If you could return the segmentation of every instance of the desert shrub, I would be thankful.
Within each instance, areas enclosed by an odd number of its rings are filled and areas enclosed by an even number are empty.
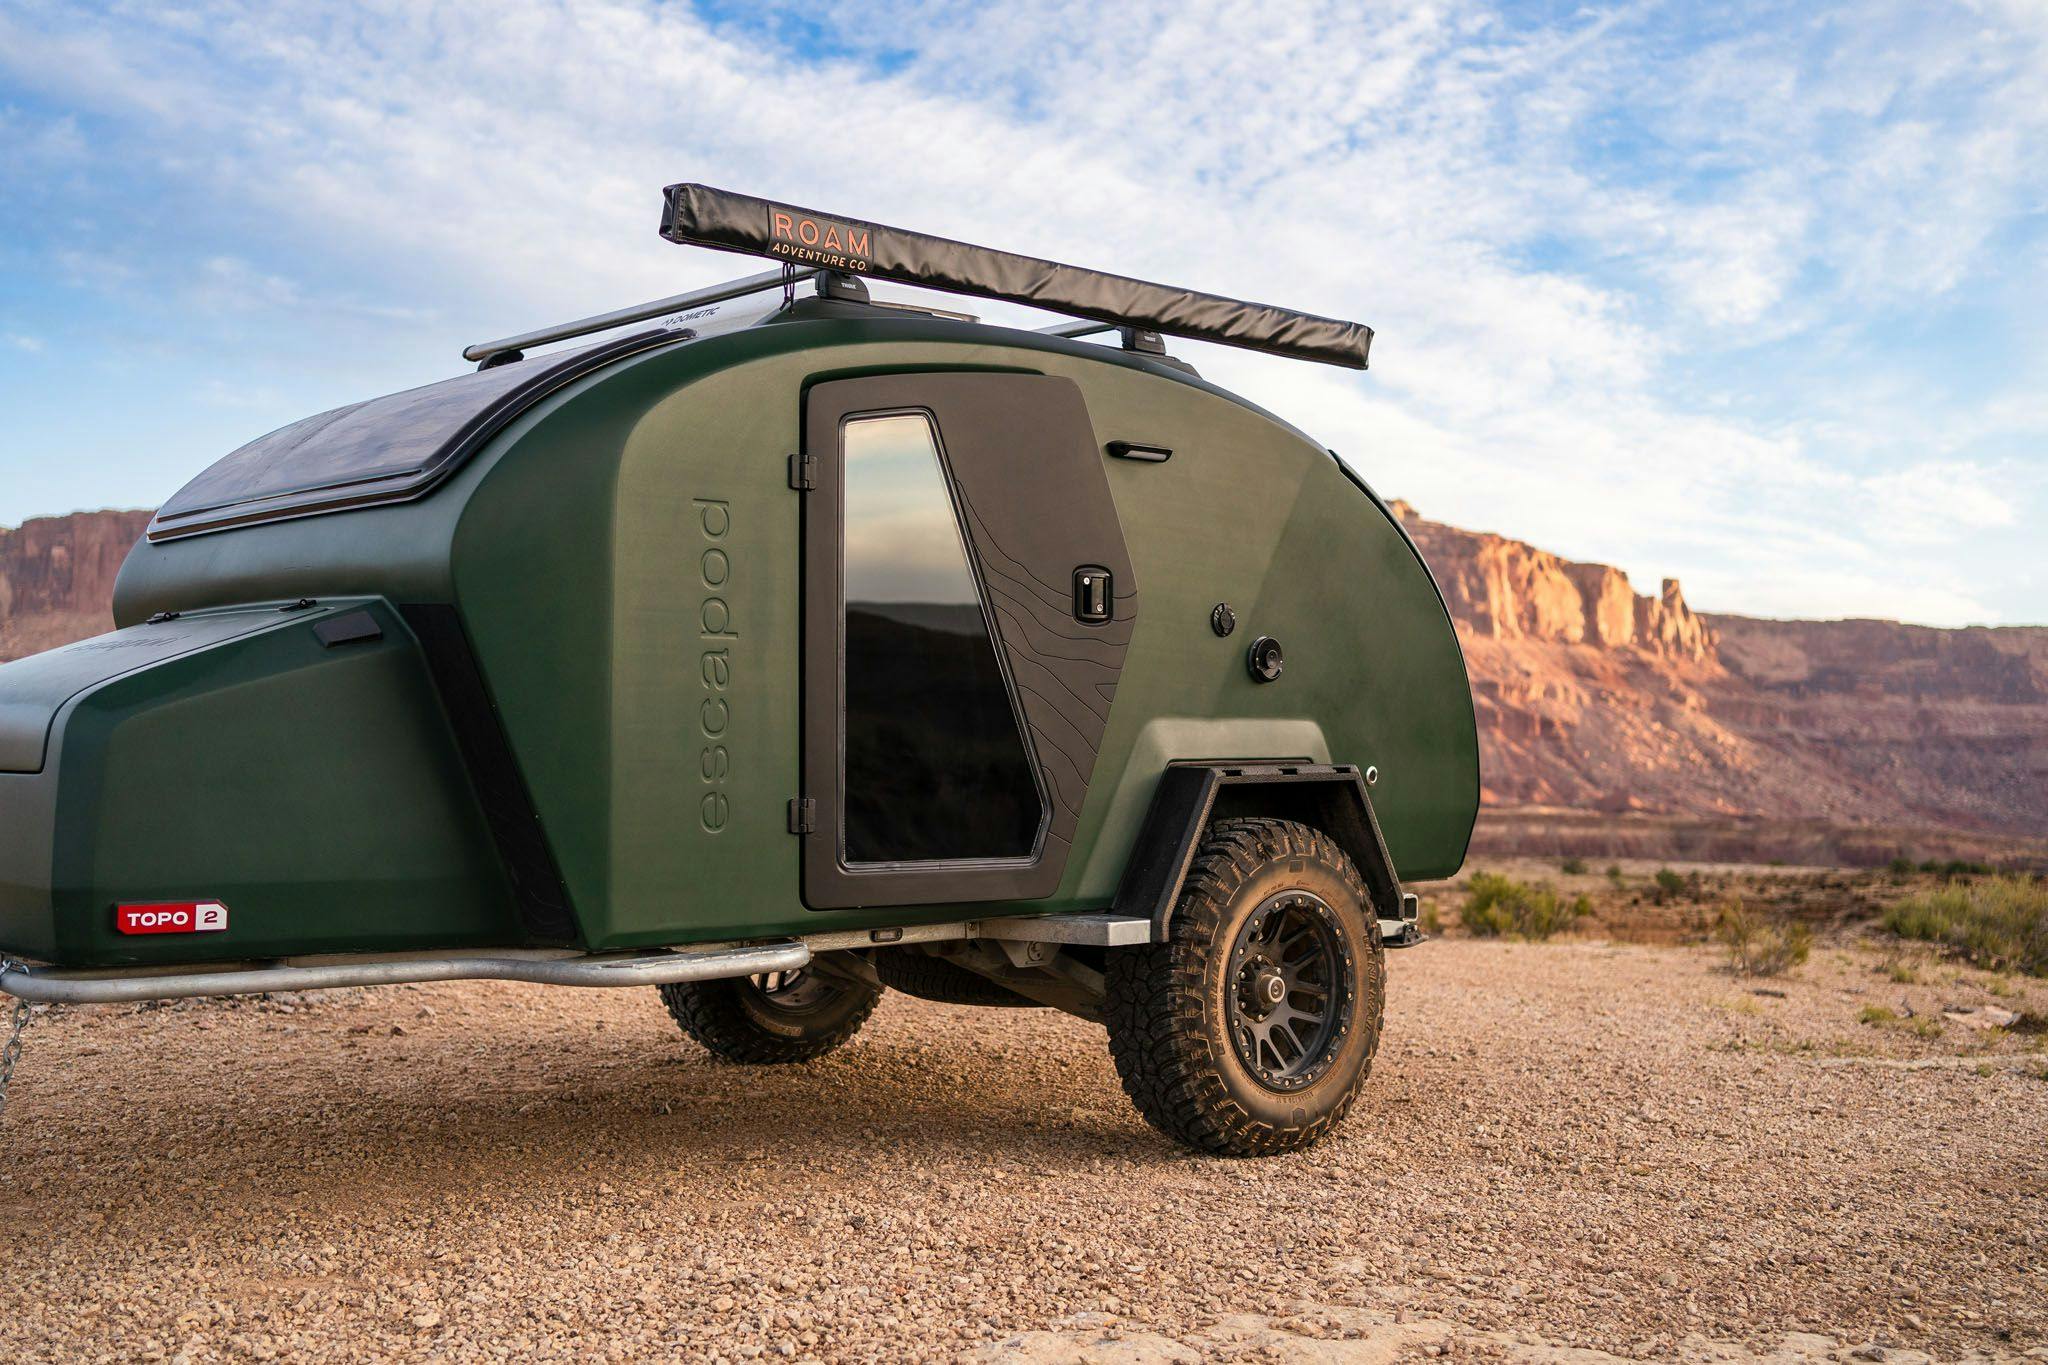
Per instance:
[[[1863,1025],[1880,1028],[1895,1028],[1912,1034],[1924,1040],[1942,1036],[1945,1026],[1940,1018],[1932,1015],[1916,1016],[1909,1010],[1902,1013],[1880,1006],[1866,1006],[1859,1012],[1858,1021]]]
[[[1623,872],[1618,864],[1610,864],[1605,870],[1605,875],[1609,881],[1618,886],[1623,882],[1624,876]]]
[[[2048,883],[2026,876],[1994,876],[1973,882],[1955,882],[1902,901],[1885,913],[1884,926],[1902,937],[1942,944],[1958,951],[1975,964],[1995,970],[2011,970],[2048,978]]]
[[[1739,974],[1753,976],[1777,975],[1806,961],[1811,951],[1812,931],[1803,924],[1772,920],[1748,908],[1739,900],[1732,900],[1722,905],[1716,924],[1715,936],[1728,950],[1733,967]]]
[[[1503,875],[1481,872],[1473,875],[1461,919],[1468,931],[1480,937],[1515,936],[1530,940],[1543,940],[1570,926],[1576,919],[1592,912],[1590,900],[1582,895],[1566,903],[1551,887],[1520,882]]]
[[[1439,936],[1444,931],[1440,912],[1434,900],[1422,904],[1418,917],[1418,927],[1423,933],[1433,937]]]
[[[1897,856],[1889,862],[1889,871],[1895,876],[1901,877],[1909,875],[1915,871],[1915,864],[1912,859],[1904,856]]]
[[[1560,871],[1567,875],[1581,875],[1587,871],[1587,865],[1583,859],[1576,856],[1564,858],[1560,864]]]
[[[1700,879],[1697,871],[1689,876],[1680,874],[1668,868],[1659,868],[1654,875],[1652,894],[1653,902],[1661,906],[1683,895],[1688,895],[1697,899],[1700,892]]]
[[[1966,876],[1989,875],[1994,871],[1988,864],[1978,861],[1952,859],[1947,861],[1927,860],[1918,865],[1921,872],[1940,875],[1951,880]]]

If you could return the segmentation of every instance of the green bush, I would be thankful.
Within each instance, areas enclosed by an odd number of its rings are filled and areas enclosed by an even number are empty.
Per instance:
[[[1610,864],[1604,872],[1609,881],[1618,887],[1623,882],[1624,876],[1622,869],[1618,864]]]
[[[1993,870],[1989,865],[1981,862],[1958,859],[1952,859],[1945,862],[1937,860],[1927,860],[1918,865],[1921,872],[1941,875],[1951,880],[1966,876],[1991,874]]]
[[[1943,944],[1960,952],[1973,963],[1995,970],[2011,970],[2048,978],[2048,885],[2036,878],[2021,876],[1992,876],[1976,882],[1952,882],[1936,890],[1906,899],[1886,912],[1884,926],[1901,937]]]
[[[1701,882],[1697,873],[1684,876],[1668,868],[1660,868],[1654,873],[1652,895],[1654,903],[1663,905],[1683,895],[1698,897]]]
[[[1587,866],[1583,859],[1576,856],[1563,858],[1560,864],[1560,871],[1567,875],[1580,875],[1586,872]]]
[[[1812,931],[1803,924],[1769,920],[1744,906],[1740,900],[1731,900],[1721,907],[1715,931],[1716,937],[1728,949],[1734,969],[1741,975],[1762,976],[1777,975],[1806,961],[1811,951]]]
[[[1911,858],[1903,856],[1893,858],[1889,865],[1889,871],[1895,876],[1904,876],[1915,872],[1915,863]]]
[[[1567,903],[1549,886],[1533,886],[1499,874],[1479,872],[1472,877],[1460,919],[1470,933],[1483,937],[1514,936],[1529,940],[1546,940],[1592,910],[1590,899],[1582,895]]]

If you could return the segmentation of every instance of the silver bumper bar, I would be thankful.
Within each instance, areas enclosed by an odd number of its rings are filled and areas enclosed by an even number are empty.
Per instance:
[[[616,988],[731,978],[801,969],[820,953],[932,942],[979,939],[1116,947],[1152,942],[1153,927],[1149,919],[1104,913],[1071,913],[828,932],[763,944],[723,944],[625,953],[583,954],[568,950],[505,949],[466,955],[415,954],[378,957],[335,955],[184,967],[71,970],[8,963],[0,972],[0,993],[39,1003],[116,1004],[168,999],[462,980],[507,980],[549,985]],[[1382,919],[1382,934],[1393,943],[1401,923]]]
[[[193,970],[139,970],[124,974],[17,967],[0,972],[0,992],[38,1003],[114,1004],[166,999],[460,980],[503,980],[562,986],[631,987],[735,977],[802,968],[812,960],[812,949],[800,941],[756,946],[728,946],[701,950],[554,956],[513,953],[372,960],[331,959]]]

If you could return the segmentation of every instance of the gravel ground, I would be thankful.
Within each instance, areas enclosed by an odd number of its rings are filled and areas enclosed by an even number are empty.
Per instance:
[[[1369,1090],[1338,1137],[1313,1152],[1261,1162],[1192,1157],[1143,1128],[1120,1095],[1099,1030],[1047,1011],[971,1011],[891,996],[851,1047],[809,1068],[743,1070],[714,1063],[676,1034],[653,991],[571,992],[482,983],[128,1010],[47,1011],[35,1024],[0,1136],[0,1353],[11,1359],[947,1359],[1063,1361],[1502,1359],[1892,1359],[2048,1356],[2048,1058],[2039,1037],[1933,1022],[1949,1004],[1991,1004],[2048,1015],[2048,982],[2009,982],[1923,957],[1914,970],[1848,939],[1826,944],[1794,976],[1746,983],[1703,948],[1449,940],[1393,956],[1387,1036]],[[1898,1022],[1858,1023],[1867,1005],[1890,1008]]]

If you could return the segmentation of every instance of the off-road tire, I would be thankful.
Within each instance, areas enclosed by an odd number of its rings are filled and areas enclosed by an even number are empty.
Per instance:
[[[814,1004],[801,1009],[777,1006],[752,978],[668,984],[658,987],[664,1003],[681,1030],[716,1056],[734,1063],[757,1065],[807,1062],[823,1055],[851,1040],[872,1013],[882,994],[879,989],[819,976],[815,983],[827,992]]]
[[[1125,1090],[1147,1122],[1170,1137],[1205,1152],[1256,1157],[1300,1150],[1320,1140],[1340,1123],[1367,1079],[1382,1027],[1385,991],[1384,949],[1362,880],[1347,855],[1326,834],[1303,824],[1271,819],[1230,819],[1212,824],[1184,884],[1165,943],[1118,949],[1107,954],[1105,1017],[1112,1055]],[[1330,984],[1348,986],[1349,1001],[1339,1008],[1322,1071],[1285,1094],[1259,1081],[1231,1037],[1231,958],[1240,932],[1257,912],[1290,890],[1305,893],[1327,907],[1332,943],[1339,951]]]
[[[1039,1003],[956,963],[911,948],[881,949],[872,956],[877,975],[888,988],[922,999],[958,1005],[1006,1007],[1039,1007]]]

